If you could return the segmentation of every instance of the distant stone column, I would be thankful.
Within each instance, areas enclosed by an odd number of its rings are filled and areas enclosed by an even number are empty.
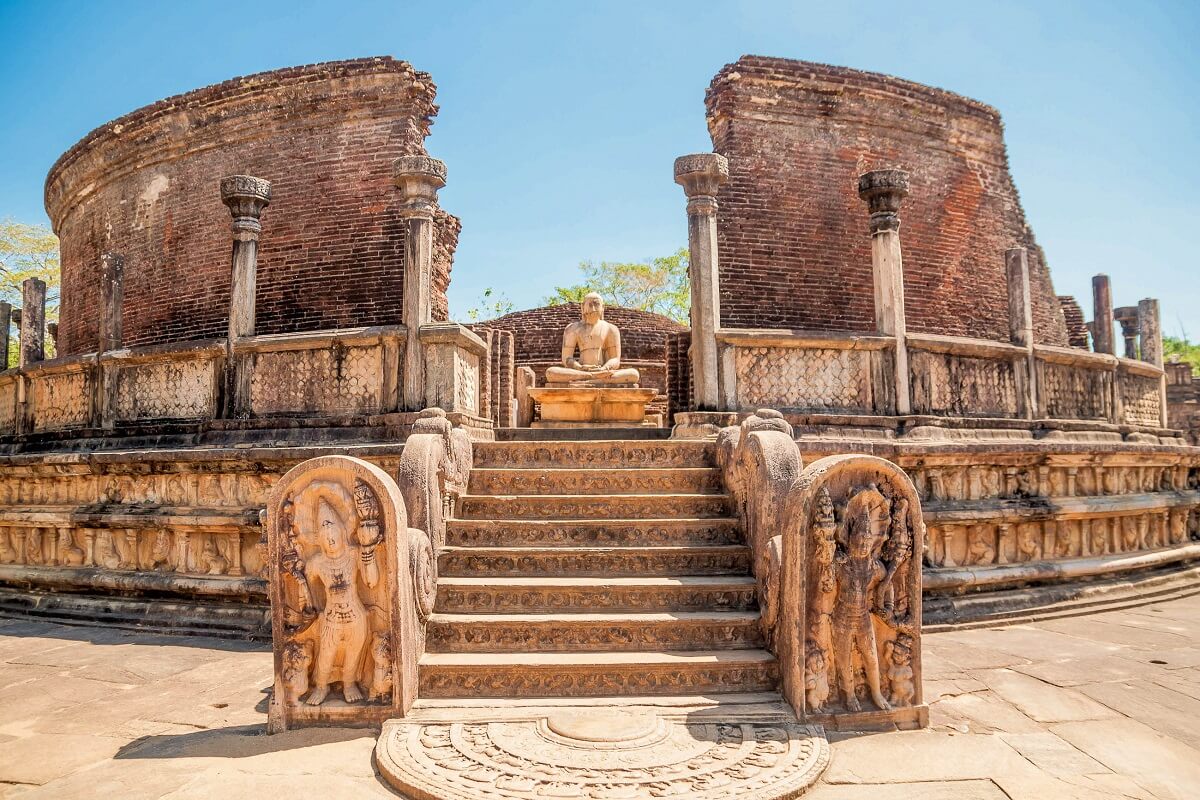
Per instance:
[[[222,178],[220,182],[221,198],[232,214],[232,268],[227,336],[226,385],[226,414],[234,416],[248,414],[250,410],[251,365],[249,360],[237,357],[234,348],[238,339],[254,335],[256,323],[256,283],[258,243],[262,228],[260,219],[263,210],[271,200],[271,185],[267,180],[247,175],[233,175]]]
[[[876,322],[878,333],[895,338],[894,373],[895,406],[897,415],[911,414],[911,404],[904,301],[903,268],[899,231],[900,223],[897,211],[909,190],[909,173],[898,169],[883,169],[867,172],[860,176],[858,183],[858,195],[868,204],[872,239],[872,258]]]
[[[1036,416],[1038,404],[1036,365],[1033,349],[1033,328],[1031,292],[1026,248],[1013,248],[1006,251],[1005,256],[1008,290],[1010,339],[1013,344],[1026,349],[1025,368],[1025,386],[1022,392],[1025,418],[1031,419]]]
[[[12,323],[12,307],[10,303],[6,302],[0,302],[0,356],[3,360],[3,365],[0,369],[9,369],[8,359],[10,339],[10,330]]]
[[[23,367],[44,360],[45,312],[46,294],[47,288],[45,282],[36,278],[28,278],[22,282],[22,312],[20,318],[20,334],[19,365]]]
[[[394,180],[401,196],[400,214],[406,221],[406,232],[403,289],[403,321],[407,331],[404,357],[402,402],[406,411],[421,411],[425,406],[425,372],[424,355],[419,338],[420,326],[432,323],[432,287],[433,215],[437,205],[437,191],[446,184],[446,166],[442,161],[428,156],[402,156],[393,162]]]
[[[1139,308],[1135,306],[1127,306],[1114,309],[1113,318],[1120,326],[1124,344],[1124,357],[1130,359],[1137,359],[1138,357]]]
[[[1137,320],[1141,360],[1162,369],[1164,368],[1163,349],[1159,301],[1151,297],[1139,301],[1137,308]],[[1160,425],[1167,427],[1166,379],[1165,374],[1160,382]]]
[[[114,253],[106,253],[101,256],[101,314],[98,352],[103,353],[108,351],[121,349],[123,345],[123,316],[122,312],[123,294],[124,260],[122,255]]]
[[[1099,353],[1114,354],[1113,317],[1113,311],[1110,280],[1108,275],[1101,274],[1093,277],[1092,281],[1093,291],[1093,319],[1092,324],[1093,350]]]
[[[688,199],[687,208],[689,237],[689,271],[691,306],[690,316],[691,332],[690,358],[692,369],[692,400],[696,410],[717,410],[719,406],[719,359],[715,334],[720,326],[719,282],[716,215],[718,207],[716,196],[720,186],[729,179],[728,160],[715,152],[682,156],[674,161],[674,181],[682,186]]]

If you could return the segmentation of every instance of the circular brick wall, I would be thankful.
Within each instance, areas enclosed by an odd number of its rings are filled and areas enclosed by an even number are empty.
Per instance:
[[[257,331],[263,334],[401,323],[404,237],[390,163],[400,155],[425,154],[423,142],[437,109],[431,76],[393,58],[375,58],[291,68],[240,78],[154,103],[95,130],[60,158],[47,175],[45,204],[62,247],[62,281],[59,350],[63,355],[92,351],[97,347],[100,254],[111,251],[125,255],[124,345],[135,346],[224,336],[228,311],[231,249],[230,214],[219,198],[218,181],[224,175],[244,172],[272,183],[272,202],[263,214],[257,287]],[[456,218],[439,210],[435,232],[434,316],[446,318],[445,291],[459,228]]]
[[[1028,247],[1036,341],[1046,344],[1067,345],[1067,329],[1044,259],[1028,227],[1009,169],[1000,116],[994,109],[958,95],[879,74],[791,60],[747,56],[719,71],[707,93],[708,120],[715,151],[729,157],[730,179],[720,190],[718,220],[722,325],[731,328],[775,327],[860,332],[875,330],[868,211],[856,192],[856,176],[873,168],[900,167],[911,172],[911,192],[900,210],[905,279],[907,324],[910,331],[1009,341],[1004,250],[1016,246]]]
[[[580,307],[577,302],[515,312],[480,324],[484,327],[513,331],[514,340],[514,362],[516,366],[532,366],[537,375],[538,385],[543,385],[545,367],[560,363],[563,333],[569,323],[580,320]],[[604,318],[620,329],[623,361],[632,363],[641,370],[641,385],[666,393],[666,339],[668,335],[684,331],[686,327],[667,317],[649,312],[606,305]]]

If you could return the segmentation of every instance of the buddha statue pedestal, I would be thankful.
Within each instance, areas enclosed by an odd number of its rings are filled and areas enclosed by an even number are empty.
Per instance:
[[[596,427],[629,427],[645,425],[646,405],[658,394],[654,388],[576,387],[555,387],[531,388],[528,395],[541,406],[540,418],[531,424],[535,428]]]

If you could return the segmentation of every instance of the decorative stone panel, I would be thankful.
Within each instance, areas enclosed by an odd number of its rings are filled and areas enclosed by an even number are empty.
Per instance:
[[[1044,417],[1056,419],[1110,419],[1113,372],[1042,361],[1039,365],[1039,391]]]
[[[0,433],[8,434],[16,432],[17,405],[17,380],[0,381]]]
[[[910,361],[912,376],[912,411],[917,414],[964,416],[1018,417],[1020,409],[1017,386],[1016,368],[1012,360],[968,357],[916,350],[910,350]]]
[[[735,347],[733,360],[737,389],[737,405],[742,409],[770,407],[819,411],[864,411],[870,409],[869,356],[861,351],[841,349],[814,349],[764,346]]]
[[[54,430],[87,426],[90,421],[92,383],[90,372],[76,371],[35,375],[30,381],[34,410],[34,428],[39,431]]]
[[[319,349],[288,350],[261,352],[254,355],[254,372],[251,382],[251,408],[256,415],[283,414],[364,414],[380,412],[383,374],[382,351],[378,346],[349,347],[336,343],[332,346]]]
[[[478,413],[479,407],[479,384],[480,360],[478,356],[458,349],[455,354],[456,388],[456,410],[467,411],[471,413]]]
[[[213,360],[199,360],[151,362],[116,368],[116,418],[125,422],[152,419],[208,419],[215,416]]]
[[[1123,373],[1120,377],[1120,389],[1123,410],[1124,424],[1157,427],[1161,426],[1161,383],[1159,379]]]

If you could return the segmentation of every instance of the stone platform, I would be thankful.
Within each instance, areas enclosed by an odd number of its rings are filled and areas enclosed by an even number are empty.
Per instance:
[[[585,387],[564,386],[529,389],[529,395],[541,408],[540,418],[533,423],[533,427],[579,427],[583,426],[618,427],[641,424],[645,418],[647,405],[657,395],[657,391],[649,388]]]
[[[1027,800],[1194,799],[1200,770],[1200,596],[1138,608],[997,629],[932,633],[924,635],[925,690],[932,724],[926,730],[864,734],[829,733],[833,762],[804,800]],[[75,800],[98,798],[193,800],[295,796],[398,798],[374,768],[378,732],[367,729],[307,729],[266,736],[266,693],[272,681],[271,652],[263,645],[197,637],[171,637],[48,623],[0,620],[0,799]],[[512,711],[511,700],[418,701],[421,722],[448,721],[469,705],[478,724],[487,725]],[[672,697],[653,699],[660,713],[671,714]],[[572,700],[573,706],[612,704],[602,698]],[[689,707],[680,716],[697,720],[702,712]]]

